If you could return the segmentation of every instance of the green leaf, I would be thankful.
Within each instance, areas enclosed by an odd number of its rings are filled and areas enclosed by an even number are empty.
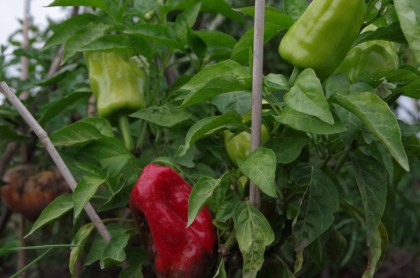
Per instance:
[[[100,263],[101,268],[109,267],[122,262],[125,260],[126,256],[124,248],[126,247],[130,238],[130,234],[126,228],[121,227],[121,230],[118,230],[118,232],[113,233],[111,240],[104,250]]]
[[[92,22],[87,24],[85,28],[77,30],[66,42],[64,46],[63,63],[72,57],[83,49],[83,47],[89,44],[103,36],[107,32],[113,26],[107,23],[97,22]]]
[[[18,133],[17,130],[13,129],[9,124],[1,124],[0,127],[0,135],[1,133],[0,141],[5,141],[9,142],[10,141],[25,140],[29,139],[29,137]]]
[[[246,157],[245,161],[239,164],[240,170],[258,186],[263,192],[269,196],[273,197],[277,197],[275,181],[276,163],[276,158],[275,154],[271,149],[265,148],[257,148]]]
[[[361,278],[373,278],[376,271],[380,264],[381,260],[383,257],[387,248],[388,242],[388,237],[387,232],[382,222],[375,230],[373,236],[371,244],[369,244],[367,267]]]
[[[188,120],[191,118],[191,113],[187,112],[186,110],[177,108],[169,105],[165,104],[161,106],[151,106],[144,109],[138,111],[130,115],[130,117],[139,118],[160,126],[167,127],[172,127]]]
[[[97,8],[104,10],[106,10],[106,5],[104,0],[56,0],[47,6],[51,7],[54,6],[87,6]]]
[[[301,202],[298,213],[293,221],[292,233],[296,239],[295,250],[302,250],[328,229],[332,224],[334,220],[334,214],[339,208],[339,198],[337,190],[334,184],[329,177],[319,170],[310,165],[301,165],[294,169],[291,175],[291,179],[298,184],[306,187],[306,189]]]
[[[91,95],[90,91],[84,90],[79,90],[81,91],[76,91],[70,94],[66,95],[58,100],[49,104],[48,105],[39,118],[38,122],[42,125],[54,118],[60,114],[66,111],[66,107],[67,108],[76,102],[82,99],[86,99]]]
[[[74,275],[74,273],[77,261],[81,256],[84,251],[85,247],[86,244],[89,238],[94,227],[93,223],[88,223],[81,227],[76,234],[73,239],[72,242],[73,245],[77,245],[76,247],[72,247],[71,249],[69,261],[69,270],[72,275]]]
[[[256,277],[257,273],[260,269],[264,261],[265,248],[274,241],[274,233],[265,217],[260,211],[250,204],[242,201],[235,209],[233,218],[236,237],[239,247],[243,257],[243,262],[242,277],[250,278],[251,277]]]
[[[293,19],[283,13],[279,10],[273,7],[266,7],[265,12],[264,37],[264,43],[268,42],[278,33],[285,29],[289,28],[293,23]],[[236,61],[242,64],[249,64],[249,54],[253,47],[254,28],[253,27],[248,30],[242,36],[235,46],[233,50],[231,55],[231,59]],[[241,12],[253,16],[254,14],[254,7],[247,7],[239,9],[237,9]]]
[[[231,110],[235,111],[242,115],[243,115],[251,110],[252,100],[252,93],[249,91],[237,91],[215,96],[212,100],[212,104],[213,104],[218,108],[221,113],[225,113]]]
[[[117,50],[127,50],[130,45],[131,39],[128,35],[122,34],[116,35],[104,35],[97,38],[84,44],[77,45],[72,45],[72,51],[75,52],[96,51]]]
[[[212,196],[214,191],[220,184],[222,178],[218,179],[212,179],[214,178],[204,176],[200,178],[194,186],[190,195],[188,205],[188,220],[187,227],[191,225],[200,211],[204,206],[208,199]]]
[[[128,241],[130,237],[131,229],[117,224],[108,224],[106,226],[111,236],[111,240],[108,244],[104,240],[99,234],[96,234],[94,238],[89,251],[86,257],[85,262],[86,265],[89,265],[99,260],[102,269],[116,264],[121,262],[125,260],[126,255],[124,250],[127,245]]]
[[[420,62],[420,8],[420,2],[416,0],[394,0],[394,4],[399,20],[402,30],[407,40],[411,50],[412,50],[418,62]]]
[[[50,138],[53,144],[57,147],[74,146],[91,142],[105,137],[98,129],[90,124],[83,122],[77,122],[69,125],[58,130],[51,135]]]
[[[208,204],[210,209],[213,213],[213,220],[220,222],[225,222],[232,217],[235,209],[239,202],[238,198],[236,196],[231,189],[231,181],[228,179],[223,179],[219,186],[216,187],[213,192],[211,197],[208,200]]]
[[[314,116],[325,122],[329,124],[334,124],[334,119],[329,109],[329,105],[324,95],[321,83],[312,69],[305,69],[299,74],[290,90],[284,97],[286,104],[293,109],[302,113],[309,115]]]
[[[373,237],[376,232],[383,215],[385,209],[388,183],[388,177],[382,165],[372,157],[367,156],[360,153],[352,155],[352,162],[354,174],[362,199],[363,208],[365,213],[366,235],[368,245],[370,245]]]
[[[73,36],[76,31],[86,28],[87,25],[92,22],[102,22],[105,20],[93,14],[84,13],[86,14],[77,15],[66,20],[60,23],[60,24],[53,28],[54,33],[48,38],[42,49],[47,49],[51,47],[64,44],[67,40]]]
[[[225,261],[223,260],[222,259],[218,267],[216,272],[213,277],[214,278],[227,278],[227,276],[225,268]]]
[[[178,15],[175,21],[174,29],[177,34],[179,39],[185,43],[187,42],[187,37],[188,33],[191,29],[195,23],[197,19],[197,17],[201,8],[201,3],[197,3],[192,6],[186,9]]]
[[[74,209],[74,219],[79,218],[80,214],[85,206],[90,200],[94,195],[99,187],[101,185],[105,182],[106,178],[92,175],[85,175],[79,182],[73,193]]]
[[[187,31],[187,40],[188,44],[192,51],[192,52],[196,54],[196,55],[200,60],[204,59],[205,56],[207,51],[207,46],[205,42],[190,28],[188,28]]]
[[[180,147],[177,154],[179,156],[185,155],[187,151],[193,143],[202,138],[213,134],[224,129],[235,128],[244,128],[242,121],[242,117],[237,113],[233,111],[231,111],[219,116],[209,117],[201,119],[191,126],[186,135],[185,140],[185,144]]]
[[[191,91],[184,99],[180,107],[185,107],[205,101],[210,99],[221,94],[238,91],[243,91],[249,89],[249,84],[246,79],[240,78],[233,76],[222,76],[210,80],[206,83],[204,83],[201,87]]]
[[[199,36],[205,43],[207,47],[207,55],[209,56],[209,60],[214,60],[216,61],[225,60],[229,58],[231,54],[233,48],[237,42],[233,37],[225,33],[218,31],[203,30],[199,30],[194,33]]]
[[[224,0],[201,0],[202,6],[201,12],[220,13],[225,16],[236,21],[242,21],[241,16],[235,11],[232,8],[228,2]],[[186,9],[194,5],[198,1],[194,0],[173,0],[165,3],[166,12],[182,9],[180,10]]]
[[[352,94],[346,95],[335,94],[332,96],[332,100],[358,117],[371,132],[374,135],[386,146],[394,158],[401,166],[404,170],[409,171],[408,159],[401,141],[401,134],[397,120],[394,114],[385,102],[377,96],[368,92],[360,92],[362,93],[353,92]]]
[[[83,150],[86,154],[91,155],[105,168],[108,173],[111,177],[115,177],[122,172],[124,168],[130,160],[135,160],[134,156],[129,152],[121,141],[115,138],[102,138],[90,144],[83,148]]]
[[[167,24],[166,25],[160,24],[142,23],[130,28],[125,30],[124,33],[141,37],[155,42],[164,45],[172,47],[178,49],[183,49],[183,44],[178,40],[176,32],[172,29],[171,25]]]
[[[264,77],[263,81],[265,86],[266,86],[270,89],[275,91],[284,90],[282,91],[289,90],[289,86],[287,78],[284,75],[271,73]]]
[[[114,134],[113,129],[109,121],[102,117],[87,117],[77,122],[82,123],[86,123],[90,125],[95,127],[104,137],[114,137]]]
[[[306,9],[308,5],[308,1],[306,0],[285,0],[283,3],[284,10],[285,10],[288,15],[292,17],[295,21],[301,16]]]
[[[284,137],[280,138],[273,138],[267,142],[264,146],[273,150],[276,156],[277,163],[287,164],[297,159],[300,154],[302,150],[310,141],[310,139],[306,137]]]
[[[249,69],[232,60],[227,60],[215,64],[209,65],[205,67],[196,74],[185,84],[179,89],[182,91],[196,91],[200,89],[211,80],[223,77],[235,77],[239,80],[240,78],[244,80],[250,78]]]
[[[36,221],[33,225],[29,233],[24,237],[27,237],[44,226],[57,219],[64,215],[74,207],[73,199],[71,194],[62,194],[52,201],[42,212]]]
[[[302,131],[316,134],[327,135],[341,133],[346,131],[344,124],[335,118],[334,120],[335,124],[329,124],[314,117],[297,111],[289,107],[285,107],[282,112],[280,116],[273,116],[277,121],[294,129]]]

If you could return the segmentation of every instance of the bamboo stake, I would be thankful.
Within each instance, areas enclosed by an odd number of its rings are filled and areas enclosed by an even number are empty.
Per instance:
[[[263,68],[263,57],[264,35],[264,18],[265,0],[256,0],[255,5],[254,27],[253,68],[252,93],[252,110],[251,143],[251,152],[261,146],[261,130],[262,90]],[[256,208],[260,208],[260,191],[251,180],[250,187],[250,193],[249,197],[250,201]]]
[[[16,109],[35,133],[48,152],[66,181],[73,192],[77,185],[76,181],[68,168],[49,138],[46,132],[39,124],[36,120],[30,113],[5,82],[0,82],[0,90],[10,102]],[[111,238],[109,232],[90,203],[88,203],[84,208],[88,216],[97,229],[100,234],[106,242],[109,242]]]

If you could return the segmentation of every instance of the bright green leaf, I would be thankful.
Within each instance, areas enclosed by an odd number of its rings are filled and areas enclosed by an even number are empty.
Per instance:
[[[81,227],[76,234],[73,239],[72,242],[73,245],[77,245],[76,247],[72,247],[71,249],[69,261],[69,270],[72,275],[74,275],[74,273],[77,261],[80,257],[84,251],[85,247],[85,246],[94,227],[93,223],[88,223]]]
[[[325,135],[341,133],[346,131],[344,124],[336,119],[334,120],[335,124],[329,124],[314,117],[297,111],[286,106],[282,111],[280,116],[276,116],[274,117],[277,121],[294,129],[306,132],[317,134]]]
[[[247,278],[256,277],[257,273],[260,269],[264,261],[265,248],[274,241],[274,233],[269,223],[265,217],[260,211],[250,204],[246,202],[242,202],[236,207],[233,218],[235,231],[237,240],[243,259],[243,263],[242,276]]]
[[[411,49],[416,57],[417,61],[420,62],[420,2],[417,0],[394,0],[394,4],[399,20],[402,30],[406,38]]]
[[[277,197],[275,181],[276,165],[276,158],[275,154],[271,149],[265,148],[257,148],[246,157],[245,161],[239,164],[240,170],[258,186],[263,192],[269,196],[273,197]]]
[[[284,97],[286,104],[293,109],[302,113],[309,115],[314,116],[325,122],[329,124],[334,124],[334,119],[329,109],[329,105],[323,92],[322,86],[320,81],[315,74],[314,70],[310,69],[305,69],[299,74],[290,90]]]

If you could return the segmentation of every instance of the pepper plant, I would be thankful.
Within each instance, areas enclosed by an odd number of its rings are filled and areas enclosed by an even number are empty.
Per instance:
[[[66,244],[51,251],[69,249],[68,273],[85,278],[98,272],[116,277],[205,277],[317,277],[321,275],[340,277],[355,272],[357,276],[372,277],[388,264],[386,255],[397,250],[416,252],[420,243],[418,228],[420,157],[418,109],[409,121],[396,117],[401,97],[417,103],[420,96],[420,6],[416,0],[300,0],[268,1],[264,11],[264,51],[262,85],[261,146],[252,151],[250,139],[253,91],[254,19],[255,7],[245,1],[205,0],[130,1],[98,0],[54,0],[49,6],[82,6],[85,11],[54,26],[40,53],[55,52],[63,45],[62,70],[31,85],[41,89],[31,95],[35,117],[45,128],[78,182],[74,192],[64,194],[50,203],[31,227],[27,239],[49,230],[58,245],[60,230],[66,230]],[[14,109],[5,101],[1,107],[1,128],[8,131],[8,138],[0,138],[2,150],[7,140],[17,140],[9,122]],[[92,204],[111,236],[104,239],[83,212],[84,207]],[[49,163],[42,146],[38,145],[30,161]],[[250,203],[250,188],[255,186],[260,194],[258,207]],[[48,103],[40,104],[43,90],[50,91]],[[80,117],[70,121],[68,106]],[[30,89],[13,82],[18,92]],[[38,241],[38,249],[48,245]]]

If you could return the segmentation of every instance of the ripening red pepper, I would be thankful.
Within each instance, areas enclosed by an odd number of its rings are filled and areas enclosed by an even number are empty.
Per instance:
[[[188,207],[188,202],[192,187],[170,167],[151,164],[144,168],[142,173],[130,195],[130,209],[141,232],[150,231],[147,244],[157,274],[161,277],[206,277],[214,261],[216,242],[216,234],[209,209],[205,207],[201,210],[192,224],[187,229]]]

